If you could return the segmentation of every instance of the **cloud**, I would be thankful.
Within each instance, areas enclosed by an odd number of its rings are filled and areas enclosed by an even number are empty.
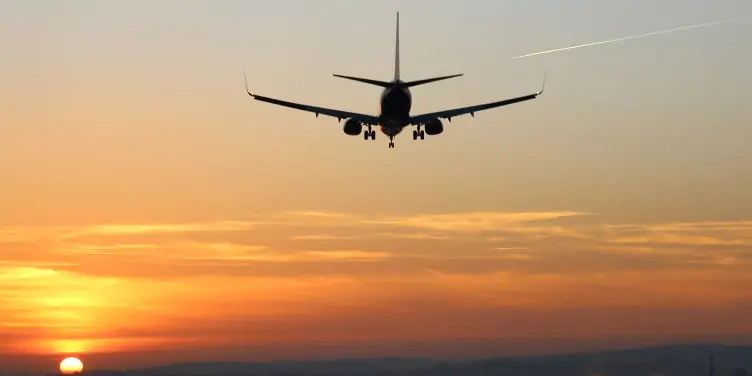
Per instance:
[[[312,218],[337,219],[339,220],[344,219],[348,219],[359,218],[360,216],[355,214],[321,211],[308,210],[310,211],[290,211],[281,213],[279,214],[283,216],[294,217]]]
[[[72,227],[59,227],[54,230],[64,239],[78,238],[90,236],[142,235],[155,234],[185,233],[218,232],[246,231],[254,228],[263,223],[259,222],[229,221],[218,221],[216,222],[193,223],[181,224],[130,224],[108,225],[99,225]]]
[[[570,212],[540,212],[518,213],[474,212],[472,213],[442,214],[429,214],[412,216],[390,217],[368,220],[364,223],[372,224],[389,225],[443,231],[485,231],[504,230],[505,228],[569,217],[584,215],[584,213]]]
[[[76,263],[64,262],[47,262],[29,261],[7,260],[0,260],[0,267],[9,267],[7,266],[16,267],[37,267],[41,268],[50,267],[57,267],[76,266]]]
[[[60,252],[74,253],[88,255],[102,255],[125,256],[141,256],[150,255],[159,250],[160,246],[155,244],[121,244],[101,245],[79,244],[72,244],[68,245],[62,246],[59,249]]]
[[[613,237],[609,240],[615,243],[648,244],[674,244],[703,246],[707,245],[722,246],[732,246],[749,245],[748,235],[752,232],[752,224],[748,225],[744,222],[710,223],[701,222],[697,223],[670,223],[650,225],[628,226],[610,226],[610,232]]]
[[[443,234],[439,234],[420,232],[412,233],[414,232],[403,233],[381,232],[374,234],[378,237],[381,237],[393,239],[425,240],[449,240],[453,238],[448,235]]]
[[[381,260],[393,257],[393,253],[383,252],[367,252],[356,250],[333,250],[329,251],[309,251],[303,252],[303,255],[310,257],[317,260],[327,259],[336,260]]]
[[[355,250],[332,250],[318,251],[312,250],[276,251],[269,251],[264,247],[259,247],[240,246],[237,248],[228,247],[214,254],[207,254],[205,249],[197,248],[202,251],[197,255],[191,256],[179,256],[178,258],[182,260],[213,261],[238,262],[259,262],[284,263],[334,261],[374,261],[383,260],[392,257],[392,254],[387,252],[374,252]]]
[[[752,304],[748,271],[730,270],[721,265],[713,268],[670,268],[640,269],[622,266],[624,259],[606,257],[647,257],[651,263],[656,255],[598,250],[598,243],[590,243],[588,239],[554,238],[533,241],[527,246],[490,245],[483,237],[474,242],[464,237],[440,242],[383,238],[379,246],[394,245],[380,250],[330,248],[302,249],[280,245],[198,241],[189,239],[165,245],[160,259],[129,255],[98,263],[90,261],[89,267],[120,269],[134,259],[144,263],[153,277],[145,278],[124,274],[117,277],[107,269],[102,275],[59,267],[0,267],[0,338],[14,349],[25,348],[40,352],[93,351],[215,345],[239,346],[288,343],[392,340],[414,338],[441,340],[462,337],[598,336],[653,331],[678,335],[721,330],[752,330],[743,318]],[[176,269],[216,267],[217,274],[175,273]],[[581,266],[579,257],[595,260],[596,266]],[[101,260],[100,256],[78,255],[86,260]],[[242,256],[258,255],[257,260],[240,260]],[[708,317],[726,318],[705,323]]]
[[[353,236],[338,235],[326,234],[311,234],[307,235],[298,235],[290,237],[291,240],[352,240],[359,239],[359,237]]]
[[[9,281],[18,282],[31,281],[59,275],[58,272],[50,269],[45,269],[33,267],[12,267],[10,268],[6,268],[0,269],[0,282],[8,283]]]
[[[707,268],[742,268],[752,263],[752,221],[718,222],[662,222],[628,223],[610,222],[591,214],[572,211],[533,212],[484,212],[375,216],[321,211],[295,211],[252,216],[252,220],[180,223],[0,228],[0,264],[38,266],[51,265],[79,273],[152,278],[204,275],[388,275],[419,272],[427,269],[466,274],[486,274],[509,270],[532,273],[602,270],[657,270]]]

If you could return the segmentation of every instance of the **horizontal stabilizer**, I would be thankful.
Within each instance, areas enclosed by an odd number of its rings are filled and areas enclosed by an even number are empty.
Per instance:
[[[439,77],[431,78],[407,82],[404,84],[408,87],[411,87],[429,83],[447,79],[457,77],[463,76],[463,74],[456,74],[454,75],[445,76]]]
[[[365,83],[382,87],[388,87],[392,85],[388,82],[376,80],[356,77],[334,74],[333,76],[347,79]]]

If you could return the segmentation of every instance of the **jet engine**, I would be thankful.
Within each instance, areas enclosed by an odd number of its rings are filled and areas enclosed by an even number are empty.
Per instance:
[[[425,132],[429,135],[437,135],[442,133],[443,131],[443,125],[441,121],[437,118],[436,118],[429,120],[425,125]]]
[[[354,119],[348,119],[344,124],[343,129],[344,133],[351,136],[356,136],[361,134],[362,130],[362,124],[358,121]]]

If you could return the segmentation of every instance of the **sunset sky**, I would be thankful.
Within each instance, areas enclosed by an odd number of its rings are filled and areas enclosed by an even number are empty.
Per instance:
[[[475,357],[690,341],[752,342],[752,99],[751,4],[748,0],[530,1],[161,1],[104,2],[0,1],[0,261],[0,359],[81,357],[88,367],[120,367],[189,360],[251,360],[380,355]],[[380,88],[331,77],[335,73],[389,80],[393,76],[395,11],[400,11],[402,78],[408,80],[462,72],[466,76],[413,89],[413,113],[461,107],[536,92],[548,71],[547,93],[533,101],[453,119],[442,135],[416,143],[405,131],[390,150],[382,134],[373,142],[345,135],[336,120],[251,100],[244,91],[244,71],[254,92],[272,97],[350,111],[377,114]],[[512,57],[532,52],[727,19],[729,24],[522,59]]]

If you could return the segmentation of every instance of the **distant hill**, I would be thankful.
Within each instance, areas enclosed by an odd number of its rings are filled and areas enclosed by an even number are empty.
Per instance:
[[[437,361],[426,359],[392,358],[370,358],[368,359],[347,359],[312,361],[283,361],[258,363],[234,362],[210,363],[206,362],[196,363],[181,363],[128,371],[128,375],[148,376],[167,375],[183,375],[187,376],[214,375],[233,376],[238,375],[275,375],[279,376],[290,375],[366,375],[371,374],[375,371],[400,371],[426,369],[435,365]]]
[[[652,376],[656,375],[675,376],[706,376],[709,365],[708,356],[712,354],[715,358],[716,376],[752,376],[744,373],[752,370],[752,346],[731,346],[707,344],[671,345],[634,349],[544,356],[485,359],[462,361],[445,361],[429,359],[395,358],[347,359],[314,361],[290,361],[255,363],[181,363],[149,368],[120,371],[89,371],[90,376],[152,376],[163,375],[206,376],[210,375],[225,376],[255,375],[274,376],[403,376],[411,375],[420,376],[490,376],[507,375],[546,376],[589,376],[593,375],[612,376]]]

